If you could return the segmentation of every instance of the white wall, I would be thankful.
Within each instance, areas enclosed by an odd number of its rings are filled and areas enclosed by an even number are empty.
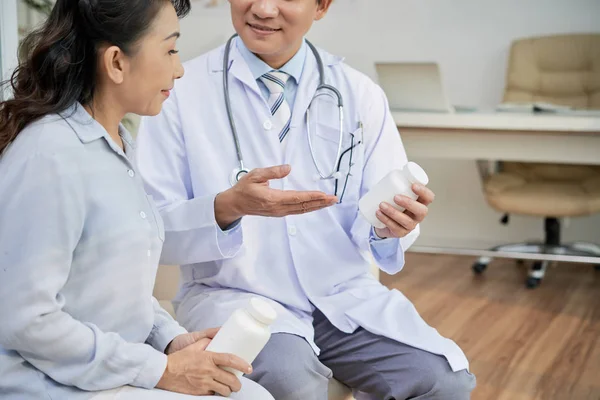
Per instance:
[[[504,82],[504,74],[510,41],[519,37],[566,32],[600,32],[600,0],[505,0],[501,1],[481,0],[335,0],[329,13],[324,20],[316,23],[308,37],[320,46],[331,52],[344,56],[349,64],[375,78],[374,61],[411,61],[432,60],[439,61],[451,101],[456,104],[493,107],[501,99]],[[182,23],[183,38],[179,41],[183,59],[187,59],[226,40],[233,31],[230,21],[228,4],[216,9],[203,7],[201,2],[195,0],[191,14]]]
[[[374,61],[411,61],[434,60],[439,62],[450,99],[454,104],[471,105],[483,108],[494,107],[501,99],[510,40],[528,36],[572,32],[600,32],[600,0],[594,0],[391,0],[336,0],[328,16],[322,21],[315,24],[309,36],[312,41],[332,52],[346,57],[347,62],[375,79]],[[431,178],[431,187],[438,195],[423,229],[420,244],[441,243],[454,240],[476,246],[543,237],[543,222],[535,218],[513,217],[509,226],[502,226],[498,222],[500,216],[486,205],[482,195],[479,178],[474,164],[470,162],[453,162],[430,160],[415,160],[426,168]],[[219,9],[206,9],[196,2],[192,14],[182,21],[182,38],[179,45],[184,59],[190,58],[225,41],[232,31],[227,4]],[[564,240],[589,240],[600,243],[600,216],[567,221],[564,228]]]

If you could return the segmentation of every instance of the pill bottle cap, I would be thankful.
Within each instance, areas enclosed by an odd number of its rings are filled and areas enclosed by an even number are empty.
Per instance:
[[[265,325],[269,325],[273,323],[277,317],[277,314],[273,307],[267,302],[259,298],[253,297],[255,298],[251,298],[246,308],[247,312],[254,318]]]
[[[418,183],[423,185],[427,185],[429,183],[429,179],[425,171],[417,164],[413,162],[409,162],[403,167],[403,172],[406,178],[412,183]]]

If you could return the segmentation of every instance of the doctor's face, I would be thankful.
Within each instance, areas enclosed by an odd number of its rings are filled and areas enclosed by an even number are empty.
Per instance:
[[[273,68],[279,68],[292,58],[300,47],[304,37],[311,27],[314,21],[319,20],[324,17],[331,4],[332,0],[230,0],[232,20],[235,29],[249,50],[254,53]]]

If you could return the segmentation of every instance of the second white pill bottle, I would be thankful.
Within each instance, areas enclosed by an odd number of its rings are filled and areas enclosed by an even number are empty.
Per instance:
[[[276,311],[267,301],[255,297],[250,299],[246,307],[238,309],[234,312],[220,329],[206,349],[211,352],[234,354],[250,364],[251,364],[262,350],[270,338],[271,335],[270,326],[275,320],[277,316]],[[243,372],[224,367],[223,369],[234,374],[239,378],[242,378]]]
[[[365,195],[360,199],[358,204],[360,212],[365,219],[375,228],[384,229],[386,226],[377,218],[376,213],[382,202],[386,202],[402,213],[405,209],[395,203],[394,198],[397,195],[403,195],[415,200],[419,197],[412,191],[412,185],[416,183],[418,184],[427,185],[430,180],[424,170],[417,164],[413,162],[408,162],[402,169],[394,170],[389,173],[380,181]]]

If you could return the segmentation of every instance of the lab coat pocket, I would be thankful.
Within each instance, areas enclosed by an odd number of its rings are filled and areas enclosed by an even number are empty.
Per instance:
[[[364,158],[364,154],[362,142],[362,129],[358,129],[352,132],[348,131],[344,131],[342,137],[342,144],[339,157],[337,157],[339,145],[339,127],[335,128],[331,126],[322,124],[318,124],[318,128],[313,136],[313,148],[316,161],[319,165],[323,173],[328,174],[334,170],[339,173],[339,178],[333,182],[335,194],[341,199],[343,204],[352,204],[358,202],[361,183]]]
[[[157,208],[151,195],[147,195],[148,201],[149,204],[152,211],[153,217],[157,231],[159,239],[164,242],[165,238],[165,234],[164,223]]]

